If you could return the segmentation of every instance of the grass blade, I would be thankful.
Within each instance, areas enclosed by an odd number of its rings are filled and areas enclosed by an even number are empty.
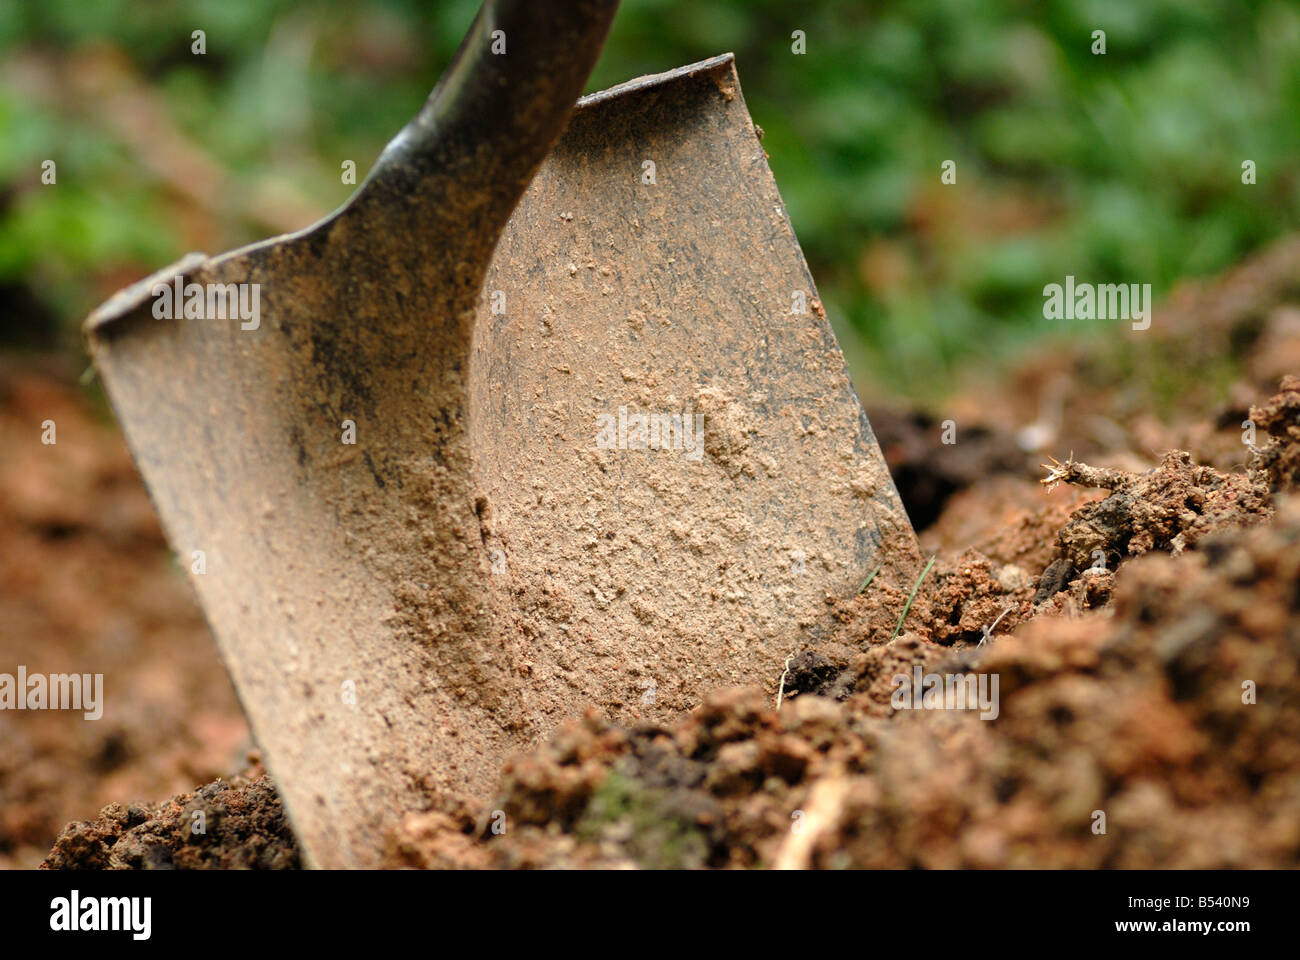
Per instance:
[[[900,631],[918,590],[922,582],[934,564],[936,560],[937,555],[931,557],[914,585],[905,605],[893,635],[890,642],[892,642],[898,635]]]

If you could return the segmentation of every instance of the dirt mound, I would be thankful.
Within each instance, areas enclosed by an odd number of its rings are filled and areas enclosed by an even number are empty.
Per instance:
[[[827,647],[791,656],[779,681],[782,709],[758,689],[717,692],[677,725],[622,728],[592,713],[537,752],[511,761],[490,815],[427,816],[406,824],[391,860],[406,866],[899,867],[921,866],[1202,867],[1295,865],[1300,859],[1300,637],[1295,614],[1300,604],[1300,501],[1282,498],[1275,512],[1267,465],[1289,462],[1295,381],[1285,381],[1280,394],[1252,412],[1270,437],[1249,474],[1225,474],[1171,451],[1154,470],[1136,473],[1069,462],[1052,467],[1044,484],[1070,483],[1110,492],[1073,509],[1056,533],[1054,559],[1035,583],[1013,559],[1021,550],[1005,535],[990,544],[997,557],[972,549],[938,564],[927,583],[871,582],[837,608],[842,630]],[[896,693],[915,672],[998,678],[991,723],[970,710],[902,710]]]
[[[1187,284],[1160,307],[1149,332],[1036,352],[1019,372],[955,395],[945,413],[872,414],[895,470],[915,480],[904,495],[934,519],[919,534],[933,565],[879,573],[853,595],[825,598],[838,629],[810,646],[792,629],[787,668],[756,690],[694,690],[699,708],[669,723],[618,726],[592,713],[505,766],[491,801],[438,794],[388,842],[387,863],[407,867],[663,866],[1297,866],[1300,859],[1299,509],[1293,499],[1300,473],[1300,378],[1288,377],[1265,403],[1278,378],[1298,367],[1300,238],[1211,283]],[[0,754],[0,862],[26,861],[58,824],[117,797],[160,796],[229,771],[243,724],[193,606],[166,565],[164,546],[120,443],[41,379],[12,380],[0,394],[0,433],[21,456],[0,465],[0,534],[15,543],[0,593],[12,661],[38,647],[85,669],[125,643],[136,668],[110,675],[119,718],[65,727],[57,715],[0,718],[15,749]],[[207,862],[291,864],[269,839],[279,803],[267,781],[246,799],[248,855],[182,834],[193,793],[150,807],[107,808],[95,826],[70,826],[47,866],[147,866],[146,849],[182,866]],[[983,722],[974,710],[901,710],[894,694],[916,672],[998,677],[998,718]],[[27,440],[49,410],[59,420],[59,448],[36,451]],[[1019,451],[1032,451],[1030,465],[1076,450],[1046,476],[1028,475]],[[957,445],[943,445],[937,427],[949,415],[958,423]],[[123,612],[110,631],[99,623],[104,596]],[[94,481],[71,492],[57,486],[79,476]]]
[[[1112,614],[1039,618],[1018,633],[938,665],[942,672],[973,670],[1000,677],[1000,714],[990,723],[967,711],[899,712],[887,720],[872,693],[850,695],[844,705],[806,692],[775,712],[770,698],[755,690],[716,693],[678,725],[623,729],[590,714],[537,753],[511,762],[495,805],[500,835],[467,817],[434,830],[428,820],[409,824],[400,845],[405,866],[743,866],[897,867],[920,866],[1189,867],[1293,866],[1300,862],[1300,653],[1295,613],[1300,604],[1300,501],[1286,500],[1274,525],[1209,533],[1196,554],[1142,557],[1118,574]],[[906,674],[920,643],[896,641],[883,669]],[[799,682],[825,683],[825,664],[806,656],[794,673]],[[461,856],[449,855],[451,833]]]
[[[252,778],[238,777],[231,781],[217,781],[162,803],[125,806],[117,802],[104,807],[94,821],[74,822],[65,827],[42,865],[41,869],[291,869],[300,866],[295,840],[272,782],[263,774],[254,774]]]
[[[839,628],[829,642],[795,652],[769,688],[716,691],[676,723],[620,727],[593,711],[537,750],[509,760],[491,804],[451,795],[431,797],[431,810],[408,818],[385,852],[390,866],[450,868],[525,867],[977,866],[1134,867],[1292,866],[1300,862],[1300,562],[1300,500],[1288,496],[1290,473],[1273,469],[1294,457],[1295,381],[1286,380],[1282,392],[1253,411],[1266,437],[1248,474],[1225,474],[1170,452],[1155,469],[1137,474],[1070,461],[1052,468],[1043,482],[1097,488],[1015,516],[981,544],[927,566],[905,581],[881,573],[833,605]],[[268,779],[217,783],[150,808],[109,805],[95,822],[69,825],[43,866],[121,868],[298,865],[290,833]],[[918,708],[898,696],[918,676],[997,678],[984,710]],[[190,834],[195,810],[208,810],[209,834]]]

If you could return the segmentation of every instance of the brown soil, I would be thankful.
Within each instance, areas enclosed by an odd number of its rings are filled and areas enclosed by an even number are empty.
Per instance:
[[[202,617],[168,551],[152,507],[118,433],[84,404],[67,370],[29,361],[0,365],[0,643],[0,671],[12,675],[20,664],[42,674],[72,671],[104,674],[103,718],[91,723],[68,711],[0,711],[0,867],[36,867],[65,823],[83,818],[111,802],[138,803],[172,795],[238,770],[250,744],[244,719]],[[43,420],[56,421],[56,444],[40,444]]]
[[[918,627],[889,642],[884,612],[899,609],[900,586],[880,585],[849,602],[842,647],[861,649],[844,663],[822,651],[805,651],[789,663],[780,713],[765,692],[749,689],[713,693],[702,707],[675,724],[624,728],[591,713],[537,753],[508,763],[494,808],[508,828],[498,835],[470,816],[415,817],[393,847],[392,863],[428,867],[805,866],[826,867],[1229,867],[1294,865],[1300,861],[1300,671],[1295,624],[1300,595],[1300,498],[1280,496],[1275,517],[1268,489],[1257,481],[1192,466],[1179,452],[1142,477],[1070,463],[1054,470],[1053,481],[1091,482],[1116,492],[1075,511],[1057,536],[1058,563],[1075,564],[1077,549],[1098,546],[1116,559],[1153,554],[1102,572],[1040,578],[1035,606],[1029,579],[975,550],[947,563],[912,607]],[[992,724],[961,710],[911,714],[891,708],[892,677],[917,665],[942,673],[979,671],[1000,677],[1000,716]],[[977,639],[999,605],[1026,626],[983,645]]]
[[[1251,408],[1250,418],[1258,428],[1266,432],[1270,441],[1260,450],[1257,466],[1263,477],[1274,489],[1300,486],[1300,377],[1286,376],[1282,380],[1280,393],[1261,406]]]
[[[265,773],[250,771],[251,779],[240,776],[229,782],[219,780],[161,803],[125,806],[116,802],[103,808],[94,822],[74,822],[65,827],[41,867],[45,869],[291,869],[300,866],[296,844],[278,794]]]
[[[593,712],[564,726],[544,746],[508,761],[490,803],[431,792],[427,811],[409,816],[384,853],[389,865],[423,867],[645,866],[650,867],[838,866],[1279,867],[1300,865],[1300,382],[1283,376],[1300,368],[1300,240],[1281,245],[1212,284],[1187,285],[1157,309],[1151,331],[1036,353],[996,385],[976,384],[939,416],[902,411],[878,432],[890,459],[905,501],[928,505],[935,520],[919,531],[934,568],[881,573],[855,595],[827,599],[838,628],[827,639],[791,644],[791,660],[760,688],[700,691],[704,703],[689,714],[648,723],[616,723]],[[198,741],[183,689],[225,706],[224,722],[240,724],[191,606],[178,599],[171,619],[155,623],[160,670],[169,665],[162,729],[126,726],[130,751],[110,787],[79,739],[92,724],[68,724],[43,742],[44,779],[0,756],[0,850],[26,864],[42,833],[53,839],[52,808],[70,820],[194,769],[176,764]],[[74,825],[59,839],[47,866],[292,865],[276,798],[262,780],[233,787],[243,808],[220,844],[183,834],[193,793],[136,813],[110,806],[92,826]],[[8,587],[18,573],[78,595],[58,569],[26,558],[64,543],[12,491],[35,484],[5,466],[1,520],[24,547],[5,554],[4,621],[45,593]],[[103,446],[81,473],[102,477],[105,462],[123,475],[82,492],[93,505],[71,539],[100,563],[78,568],[126,580],[134,553],[114,540],[100,505],[119,482],[125,503],[142,496],[106,427]],[[924,671],[997,674],[1001,701],[995,721],[961,710],[896,710],[893,676]],[[179,588],[150,525],[137,582],[102,584],[85,595],[127,608]],[[59,605],[43,599],[8,661],[48,636],[100,651],[101,634],[52,627]],[[25,431],[41,409],[9,389],[0,428]],[[950,416],[960,425],[956,446],[936,445],[937,423]],[[188,644],[161,641],[187,622],[200,636]],[[239,769],[231,748],[227,765],[178,789]],[[69,392],[43,378],[41,388],[70,405]],[[968,459],[938,468],[946,448]],[[1242,430],[1254,423],[1254,450]]]

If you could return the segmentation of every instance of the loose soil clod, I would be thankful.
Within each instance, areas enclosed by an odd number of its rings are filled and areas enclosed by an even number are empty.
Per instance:
[[[1288,375],[1282,379],[1280,392],[1266,403],[1250,409],[1250,420],[1267,434],[1268,442],[1258,451],[1255,469],[1266,477],[1273,490],[1291,490],[1300,485],[1300,377]]]
[[[278,795],[269,777],[250,773],[253,778],[239,777],[231,781],[218,781],[160,803],[142,806],[114,803],[105,807],[94,821],[70,823],[59,836],[41,869],[291,869],[299,867],[298,849]]]
[[[1258,522],[1271,516],[1269,486],[1252,476],[1224,474],[1209,467],[1192,464],[1191,455],[1181,450],[1167,453],[1158,468],[1142,475],[1111,469],[1098,469],[1073,460],[1055,464],[1043,482],[1050,491],[1060,482],[1111,490],[1111,495],[1076,512],[1057,535],[1058,556],[1041,579],[1034,601],[1040,604],[1087,570],[1103,574],[1125,559],[1157,550],[1177,553],[1191,546],[1208,533],[1228,525]]]

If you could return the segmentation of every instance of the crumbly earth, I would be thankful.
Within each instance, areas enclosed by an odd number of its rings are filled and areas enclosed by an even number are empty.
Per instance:
[[[1150,331],[1043,350],[994,387],[978,382],[934,414],[899,413],[892,422],[868,405],[890,464],[909,509],[933,511],[920,535],[933,567],[881,573],[854,595],[826,598],[837,627],[830,636],[791,644],[789,662],[761,687],[704,691],[702,705],[687,715],[651,723],[616,723],[594,712],[561,728],[544,746],[508,761],[489,800],[430,792],[427,811],[409,816],[383,852],[388,866],[417,868],[640,867],[1295,867],[1300,863],[1300,378],[1300,301],[1300,240],[1284,243],[1213,283],[1187,284],[1156,310]],[[998,717],[987,721],[971,710],[896,710],[894,675],[924,671],[990,674],[999,679]],[[105,850],[69,837],[119,837],[145,827],[110,809],[93,828],[70,828],[50,855],[48,866],[104,866]],[[169,803],[172,827],[141,831],[117,861],[143,867],[142,837],[171,837],[168,855],[177,866],[201,862],[201,844],[179,830],[190,793]],[[940,483],[926,464],[944,462],[936,425],[949,417],[958,423],[957,451],[976,425],[982,452],[963,451],[981,469],[948,465]],[[274,848],[276,799],[267,785],[254,797],[268,831],[243,840],[260,851]],[[0,798],[22,784],[22,771],[0,767]],[[233,863],[291,866],[291,858],[251,855]]]
[[[1265,431],[1270,442],[1262,447],[1259,454],[1257,469],[1274,489],[1300,485],[1300,377],[1287,376],[1282,379],[1280,392],[1266,403],[1250,409],[1250,420],[1259,429]]]
[[[259,769],[249,769],[248,775],[214,782],[164,802],[144,805],[112,803],[103,808],[95,820],[67,824],[40,868],[44,869],[291,869],[300,866],[294,837],[279,797],[268,777]]]
[[[1276,519],[1260,512],[1250,528],[1228,520],[1203,533],[1196,553],[1143,555],[1106,574],[1105,609],[1090,609],[1088,574],[1069,582],[1015,634],[950,652],[933,642],[950,619],[946,587],[935,584],[928,627],[871,643],[840,669],[825,655],[809,650],[791,662],[780,712],[761,690],[720,691],[676,725],[623,728],[590,714],[539,752],[508,764],[494,809],[507,830],[498,835],[471,817],[426,817],[410,822],[394,848],[393,863],[430,867],[1200,867],[1296,866],[1300,852],[1300,499],[1279,497]],[[1000,713],[992,723],[966,711],[895,711],[889,679],[918,665],[943,674],[976,671],[1000,678]],[[970,595],[1006,590],[964,570],[984,568],[974,563],[947,572],[976,584]],[[1179,475],[1183,458],[1171,457],[1158,473]]]
[[[1076,512],[1057,535],[1057,557],[1041,576],[1034,600],[1042,603],[1080,575],[1105,575],[1113,564],[1129,556],[1139,556],[1155,550],[1177,553],[1197,543],[1203,536],[1226,525],[1254,523],[1271,517],[1270,490],[1266,471],[1258,467],[1248,475],[1232,475],[1194,464],[1186,451],[1166,453],[1159,468],[1139,475],[1112,469],[1096,469],[1074,461],[1054,465],[1044,481],[1049,488],[1062,482],[1113,491],[1109,496]],[[1274,444],[1267,448],[1270,455],[1283,444]]]

